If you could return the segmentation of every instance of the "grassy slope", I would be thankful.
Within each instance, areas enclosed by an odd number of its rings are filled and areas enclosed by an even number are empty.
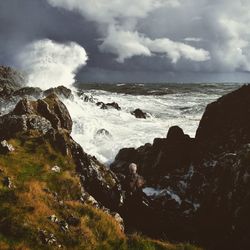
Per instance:
[[[47,141],[35,135],[21,135],[17,139],[8,141],[16,148],[14,152],[7,155],[0,155],[0,249],[16,249],[20,250],[29,249],[58,249],[59,244],[63,246],[63,249],[116,249],[126,250],[130,249],[138,250],[142,249],[151,250],[161,249],[178,250],[184,249],[189,250],[199,249],[189,245],[174,245],[151,240],[136,235],[128,237],[121,232],[119,226],[111,216],[89,205],[84,205],[79,202],[81,191],[78,178],[75,172],[75,166],[71,159],[66,157],[55,151]],[[80,218],[80,223],[76,226],[70,226],[68,231],[63,232],[58,224],[50,221],[48,217],[55,214],[59,220],[65,220],[72,215],[76,218]],[[58,243],[54,246],[43,245],[39,237],[39,230],[45,230],[49,233],[54,233]],[[2,179],[7,176],[10,177],[15,187],[10,189],[3,186]],[[50,169],[56,165],[60,166],[62,172],[56,173]]]

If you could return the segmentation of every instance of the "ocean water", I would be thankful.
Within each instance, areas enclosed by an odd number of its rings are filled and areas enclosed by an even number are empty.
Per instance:
[[[152,143],[155,137],[166,137],[169,128],[175,124],[183,128],[184,132],[194,137],[201,118],[207,104],[212,102],[221,96],[234,90],[240,87],[239,84],[81,84],[75,89],[74,100],[63,100],[68,108],[74,122],[72,135],[75,140],[80,143],[87,153],[96,156],[98,160],[108,165],[112,162],[121,148],[128,147],[138,147],[147,143]],[[79,91],[90,97],[97,101],[101,101],[105,103],[112,102],[116,102],[122,107],[120,111],[113,109],[103,110],[94,103],[84,101],[84,96],[76,95]],[[139,108],[149,114],[148,119],[138,119],[129,113],[137,108]],[[97,132],[103,128],[110,134]]]

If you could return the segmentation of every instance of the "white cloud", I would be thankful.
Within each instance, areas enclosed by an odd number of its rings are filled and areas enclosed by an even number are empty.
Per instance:
[[[28,75],[28,82],[29,86],[39,87],[45,89],[56,86],[63,85],[69,86],[74,83],[75,74],[77,70],[81,67],[85,65],[88,58],[84,48],[73,42],[65,44],[57,43],[47,39],[39,40],[27,45],[20,53],[17,57],[17,62],[20,68],[26,71]]]
[[[171,62],[175,64],[175,70],[197,70],[211,72],[221,72],[250,71],[250,0],[244,0],[162,0],[63,0],[47,0],[52,6],[65,8],[65,9],[79,12],[86,20],[94,21],[97,25],[102,43],[99,47],[101,51],[116,54],[118,63],[134,56],[144,56],[148,57],[160,54],[169,58]],[[203,62],[198,64],[195,62]]]
[[[209,53],[203,49],[198,49],[180,42],[175,42],[167,38],[161,38],[153,40],[137,31],[137,23],[139,19],[146,18],[150,12],[160,8],[174,8],[180,6],[180,0],[108,0],[95,0],[91,1],[71,0],[47,0],[52,6],[65,8],[69,10],[77,11],[89,20],[94,21],[101,27],[102,43],[99,47],[102,52],[108,52],[117,55],[117,61],[121,63],[134,56],[151,56],[159,53],[166,55],[167,58],[170,58],[171,62],[176,63],[181,58],[196,61],[204,61],[209,59]],[[103,29],[103,25],[107,25],[105,29]]]
[[[172,63],[176,63],[181,58],[196,61],[205,61],[210,59],[208,52],[202,49],[197,49],[189,45],[183,44],[185,43],[174,42],[166,38],[152,40],[137,32],[133,32],[120,30],[115,28],[116,27],[111,27],[106,38],[100,47],[101,51],[106,52],[115,53],[119,55],[117,61],[122,63],[126,59],[130,58],[137,55],[146,56],[151,56],[154,54],[161,54],[169,58]]]

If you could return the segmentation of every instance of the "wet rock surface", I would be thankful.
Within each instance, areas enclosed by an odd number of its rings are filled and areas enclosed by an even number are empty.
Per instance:
[[[80,177],[82,185],[85,191],[90,193],[102,205],[116,210],[119,205],[121,193],[119,182],[115,174],[99,162],[93,157],[85,153],[81,146],[74,141],[70,135],[72,128],[72,120],[66,107],[55,94],[51,94],[43,99],[39,99],[36,101],[32,101],[27,98],[21,99],[10,113],[2,116],[0,116],[0,138],[7,139],[15,138],[20,133],[28,133],[33,132],[38,133],[45,138],[49,140],[52,145],[59,150],[62,154],[70,156],[74,159],[76,165],[76,169]],[[3,140],[5,143],[1,149],[9,151],[11,146],[6,144],[7,142]],[[55,165],[52,171],[59,172],[58,167]]]
[[[74,98],[71,90],[63,86],[60,86],[55,88],[51,88],[47,90],[46,90],[43,92],[44,96],[48,96],[49,95],[54,94],[60,97],[61,98],[72,99]]]
[[[223,97],[208,106],[198,127],[196,138],[191,138],[183,133],[182,129],[176,126],[169,129],[167,137],[155,139],[152,145],[147,144],[137,149],[131,148],[121,150],[116,157],[115,161],[111,164],[111,168],[122,181],[121,176],[125,175],[129,164],[133,162],[137,163],[139,172],[146,180],[148,188],[144,189],[149,201],[149,206],[144,213],[142,208],[136,210],[139,217],[148,213],[154,219],[143,223],[143,219],[135,225],[141,230],[151,235],[164,235],[177,240],[193,240],[205,246],[209,249],[246,249],[250,247],[249,239],[250,233],[250,227],[246,221],[250,216],[249,190],[250,172],[249,144],[250,140],[249,120],[250,100],[250,85],[242,87],[238,90]]]
[[[100,107],[102,109],[107,109],[112,108],[118,110],[118,111],[122,109],[121,108],[118,103],[114,102],[110,103],[106,103],[106,104],[102,102],[97,102],[96,105]]]
[[[130,113],[135,116],[137,118],[142,119],[146,119],[148,116],[146,112],[144,112],[140,109],[136,109]]]

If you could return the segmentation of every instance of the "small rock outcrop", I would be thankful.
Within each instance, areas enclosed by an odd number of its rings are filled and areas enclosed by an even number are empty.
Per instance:
[[[97,102],[96,105],[100,107],[102,109],[107,109],[112,108],[118,110],[118,111],[122,109],[121,108],[118,103],[114,102],[110,103],[106,103],[106,104],[102,102]]]
[[[146,119],[148,115],[146,114],[148,113],[144,112],[140,109],[136,109],[130,113],[135,116],[137,118],[142,119]]]
[[[55,88],[51,88],[47,90],[46,90],[43,92],[45,96],[47,96],[53,94],[54,94],[60,97],[60,98],[73,99],[73,95],[71,90],[63,86],[60,86]]]

